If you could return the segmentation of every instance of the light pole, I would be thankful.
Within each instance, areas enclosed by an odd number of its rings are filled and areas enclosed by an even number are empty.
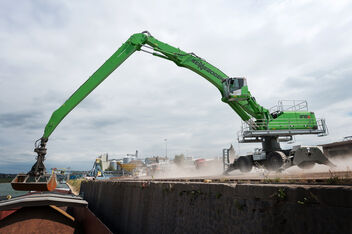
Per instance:
[[[166,159],[168,159],[167,154],[167,139],[164,139],[165,143],[165,153]]]

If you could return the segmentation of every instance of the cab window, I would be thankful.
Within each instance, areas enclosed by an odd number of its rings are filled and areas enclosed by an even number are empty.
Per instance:
[[[233,92],[234,91],[242,88],[244,84],[244,80],[242,79],[234,78],[230,80],[229,83],[229,88],[230,92]]]

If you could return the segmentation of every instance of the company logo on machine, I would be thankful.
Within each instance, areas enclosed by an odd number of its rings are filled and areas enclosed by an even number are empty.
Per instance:
[[[218,74],[204,65],[203,63],[195,59],[190,60],[201,70],[205,70],[206,71],[217,78],[221,80],[223,80],[223,78]]]
[[[306,118],[310,119],[312,117],[309,115],[300,115],[300,118]]]

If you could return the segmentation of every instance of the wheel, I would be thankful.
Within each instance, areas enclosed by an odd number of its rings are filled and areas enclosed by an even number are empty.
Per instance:
[[[297,166],[302,169],[306,169],[305,170],[313,168],[315,164],[315,162],[303,162],[298,165]]]
[[[243,173],[250,172],[252,169],[253,164],[251,160],[248,156],[244,157],[246,156],[243,156],[239,157],[237,161],[239,170]]]
[[[278,171],[284,164],[286,160],[287,159],[285,154],[283,152],[279,151],[275,151],[268,154],[267,160],[265,164],[265,168],[270,171]]]

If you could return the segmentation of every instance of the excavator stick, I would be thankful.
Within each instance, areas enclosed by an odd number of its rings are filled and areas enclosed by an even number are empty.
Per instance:
[[[31,191],[52,191],[56,188],[57,184],[56,175],[54,174],[46,174],[46,169],[43,163],[45,159],[46,151],[47,153],[46,146],[47,139],[41,138],[40,141],[40,145],[37,144],[38,141],[36,141],[34,152],[37,152],[36,163],[32,167],[30,171],[26,174],[19,174],[12,180],[11,185],[14,190]]]

